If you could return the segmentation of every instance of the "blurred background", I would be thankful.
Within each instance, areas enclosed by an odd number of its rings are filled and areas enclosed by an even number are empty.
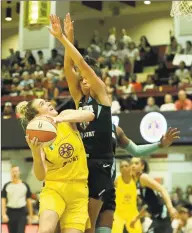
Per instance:
[[[166,1],[114,1],[110,2],[80,1],[69,2],[55,1],[2,1],[1,6],[2,34],[1,63],[1,81],[2,139],[1,143],[2,149],[2,186],[10,180],[10,171],[12,164],[20,166],[21,177],[31,187],[34,212],[34,226],[28,227],[27,233],[36,232],[38,221],[38,198],[42,185],[34,176],[32,170],[32,159],[30,151],[25,143],[24,132],[21,127],[14,110],[17,103],[23,100],[29,100],[35,98],[43,98],[51,101],[58,111],[75,107],[69,92],[63,69],[64,51],[62,46],[48,32],[46,27],[49,23],[49,13],[55,13],[63,19],[69,11],[74,22],[75,34],[75,45],[82,55],[90,55],[96,59],[102,72],[102,78],[105,83],[112,102],[112,110],[114,121],[122,127],[128,137],[138,144],[144,144],[149,143],[141,137],[140,126],[141,121],[148,112],[159,111],[163,114],[169,126],[180,128],[182,138],[169,148],[160,150],[148,157],[151,170],[151,175],[167,188],[175,205],[192,204],[192,62],[192,29],[190,21],[178,18],[171,18],[170,13],[172,1]],[[119,162],[130,155],[122,149],[118,147],[116,156],[117,160],[117,176],[119,173]],[[6,225],[3,225],[3,233],[7,233]]]

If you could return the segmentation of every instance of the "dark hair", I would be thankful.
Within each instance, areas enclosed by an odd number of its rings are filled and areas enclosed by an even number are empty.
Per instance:
[[[144,167],[143,172],[145,173],[149,173],[150,169],[149,170],[149,165],[147,161],[143,159],[140,159],[141,162]]]
[[[84,57],[85,62],[90,66],[99,78],[102,78],[102,74],[96,60],[94,58],[90,57],[87,55]]]
[[[40,55],[41,54],[42,56],[43,53],[40,49],[37,53]]]
[[[185,42],[190,45],[191,46],[192,46],[192,42],[188,40],[188,41]]]

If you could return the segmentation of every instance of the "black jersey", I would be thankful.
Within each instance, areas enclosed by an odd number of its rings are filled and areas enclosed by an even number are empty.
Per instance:
[[[95,99],[90,96],[87,102],[84,95],[84,97],[80,100],[79,105],[79,109],[88,110],[94,113],[95,114],[95,118],[93,121],[89,122],[85,122],[78,124],[78,130],[80,131],[81,135],[85,148],[87,155],[88,153],[88,158],[99,158],[104,159],[109,158],[113,158],[112,136],[112,122],[111,109],[109,106],[105,106],[98,103]]]
[[[161,217],[163,218],[167,216],[167,210],[162,198],[161,197],[158,192],[153,190],[150,188],[146,187],[142,187],[140,183],[140,177],[139,180],[137,183],[138,193],[145,205],[146,203],[148,207],[148,211],[151,215],[152,213],[152,217]]]

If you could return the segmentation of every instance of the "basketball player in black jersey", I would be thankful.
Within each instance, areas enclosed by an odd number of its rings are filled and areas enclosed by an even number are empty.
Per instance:
[[[83,123],[79,126],[88,157],[89,177],[89,183],[90,199],[89,212],[91,220],[91,230],[88,232],[94,232],[96,220],[102,205],[105,201],[105,192],[111,190],[113,193],[114,187],[112,178],[114,169],[114,165],[111,132],[112,134],[111,125],[111,120],[110,101],[107,95],[105,85],[98,77],[101,77],[99,68],[95,65],[94,60],[90,59],[86,62],[75,48],[69,41],[73,42],[73,24],[71,21],[69,13],[64,21],[64,27],[67,38],[63,35],[59,19],[55,16],[51,16],[52,29],[48,30],[57,38],[58,38],[65,47],[65,59],[64,66],[66,76],[71,94],[76,104],[76,108],[87,109],[94,112],[97,117],[92,124]],[[135,144],[129,140],[126,150],[131,150],[132,154],[135,151],[141,152],[148,149],[148,152],[153,151],[159,148],[159,143],[156,145],[145,145],[141,148],[137,148]],[[80,72],[81,77],[79,80],[79,75],[73,68],[73,60]],[[110,229],[104,231],[110,233]]]
[[[177,212],[175,208],[173,206],[170,198],[168,193],[165,188],[147,174],[149,171],[149,167],[146,161],[142,159],[138,158],[132,158],[131,164],[132,174],[137,184],[138,190],[139,195],[143,202],[144,202],[145,206],[144,208],[138,216],[132,221],[131,226],[134,227],[135,222],[140,218],[141,218],[144,213],[144,209],[148,209],[147,210],[151,215],[151,217],[153,221],[151,225],[148,230],[148,233],[172,233],[172,229],[171,224],[170,217],[173,218],[177,217]]]
[[[86,232],[95,233],[95,226],[98,215],[105,200],[105,192],[114,189],[114,183],[112,178],[114,170],[114,162],[113,157],[114,157],[112,145],[112,129],[111,104],[106,89],[105,85],[101,79],[100,80],[101,75],[100,71],[92,59],[88,59],[86,62],[81,55],[69,40],[65,36],[62,32],[59,18],[56,16],[51,16],[50,18],[52,26],[49,30],[65,47],[65,60],[64,67],[70,91],[71,94],[75,102],[76,108],[89,110],[95,113],[95,118],[92,123],[85,122],[78,127],[79,131],[80,131],[87,155],[89,174],[88,180],[89,192],[89,214],[91,222],[91,228]],[[79,71],[78,75],[72,68],[71,70],[69,63],[73,60]],[[65,33],[68,30],[66,26],[69,14],[66,16],[65,23]],[[79,81],[79,75],[81,76]]]

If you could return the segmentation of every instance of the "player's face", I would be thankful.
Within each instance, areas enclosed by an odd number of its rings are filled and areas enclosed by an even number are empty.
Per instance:
[[[15,167],[11,168],[11,175],[12,179],[19,179],[20,177],[20,171],[19,167]]]
[[[36,99],[33,103],[33,107],[38,111],[39,115],[45,115],[54,117],[58,115],[58,113],[54,108],[50,102],[46,102],[45,100],[41,99]]]
[[[141,172],[143,168],[143,166],[140,159],[138,158],[133,158],[131,161],[131,171],[133,175],[137,174]]]
[[[81,77],[80,78],[80,86],[83,93],[84,94],[86,95],[89,94],[90,90],[90,85],[85,78]]]
[[[125,174],[129,174],[130,172],[130,164],[126,161],[122,161],[120,165],[120,171],[122,175]]]

